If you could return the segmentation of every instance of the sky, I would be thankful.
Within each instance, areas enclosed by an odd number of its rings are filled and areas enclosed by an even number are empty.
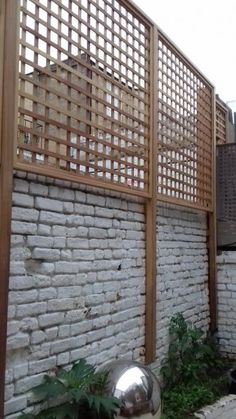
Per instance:
[[[236,0],[134,0],[135,4],[144,11],[187,56],[215,86],[216,91],[225,102],[236,100]]]

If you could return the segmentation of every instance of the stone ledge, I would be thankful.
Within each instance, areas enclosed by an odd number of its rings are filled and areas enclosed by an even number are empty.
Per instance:
[[[200,410],[194,414],[194,417],[200,419],[235,419],[236,417],[236,395],[230,395],[222,398],[214,404],[209,406],[207,406]]]

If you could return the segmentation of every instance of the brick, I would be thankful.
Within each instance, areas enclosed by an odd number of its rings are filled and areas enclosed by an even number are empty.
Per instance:
[[[94,215],[95,211],[93,206],[89,205],[79,204],[75,204],[75,213],[81,215],[95,216]]]
[[[56,354],[80,347],[85,345],[86,341],[86,337],[82,335],[81,336],[69,338],[56,341],[51,344],[51,354]]]
[[[28,372],[28,363],[26,363],[24,364],[18,365],[14,367],[14,379],[17,380],[23,377],[27,376]]]
[[[52,261],[55,261],[60,259],[60,251],[55,249],[38,248],[34,248],[34,249],[32,252],[32,258],[37,259]]]
[[[12,234],[11,237],[11,248],[15,247],[16,246],[23,246],[25,244],[25,240],[24,236],[20,235],[16,235]]]
[[[29,182],[25,180],[21,179],[14,178],[14,191],[19,192],[28,193],[29,189]]]
[[[56,212],[44,211],[44,210],[40,212],[40,222],[43,223],[53,225],[53,224],[60,225],[65,225],[66,223],[66,217],[62,214]]]
[[[12,197],[12,202],[13,206],[20,206],[25,208],[25,207],[29,208],[33,208],[34,202],[34,198],[27,194],[20,193],[16,192],[13,192]]]
[[[34,195],[44,196],[48,196],[48,186],[40,183],[35,183],[31,182],[29,188],[31,194]]]
[[[66,244],[66,238],[64,237],[55,237],[53,241],[53,248],[58,248],[60,249],[65,248]]]
[[[57,289],[51,287],[49,288],[44,288],[39,290],[39,301],[42,301],[49,300],[53,299],[57,297]]]
[[[67,246],[68,248],[77,249],[88,249],[89,247],[89,242],[88,240],[84,238],[85,239],[73,238],[68,238],[67,241]]]
[[[81,225],[83,226],[84,219],[83,216],[75,215],[67,215],[66,220],[67,225],[70,226],[76,226],[76,227]]]
[[[25,208],[23,209],[19,207],[13,207],[12,210],[12,219],[18,221],[36,222],[38,220],[39,216],[39,211],[36,210],[32,208],[29,209]]]
[[[88,204],[100,206],[105,207],[106,205],[106,198],[98,195],[92,195],[88,194],[87,197],[87,202]]]
[[[25,270],[25,263],[21,261],[15,261],[11,260],[10,263],[10,274],[13,275],[24,275],[26,273]]]
[[[58,290],[58,296],[59,300],[61,298],[67,299],[65,298],[75,298],[76,296],[80,296],[81,292],[81,287],[79,286],[73,286],[69,287],[59,287]]]
[[[73,254],[73,260],[82,260],[93,261],[95,258],[94,250],[74,250],[72,254]]]
[[[15,234],[19,234],[23,235],[30,234],[36,234],[37,232],[37,225],[33,223],[28,222],[16,221],[13,220],[11,224],[12,233]]]
[[[66,228],[65,226],[57,225],[53,225],[52,228],[52,236],[60,236],[62,237],[66,235]]]
[[[18,247],[16,248],[12,248],[11,251],[11,260],[18,261],[23,261],[31,258],[31,250],[26,247]]]
[[[58,273],[78,273],[79,271],[79,264],[76,262],[70,262],[65,261],[61,262],[56,262],[55,267],[55,272]]]
[[[59,213],[63,211],[63,206],[62,202],[58,200],[48,199],[49,198],[36,197],[35,200],[35,207],[41,210],[43,210],[55,212],[59,212]]]
[[[70,214],[74,213],[74,204],[70,202],[63,202],[63,213],[66,214]]]
[[[13,335],[17,333],[18,331],[19,333],[21,322],[16,320],[8,320],[7,329],[7,336]]]
[[[37,301],[38,295],[38,291],[36,290],[28,290],[26,291],[11,291],[9,294],[9,304],[19,304],[30,303],[36,301]]]
[[[5,403],[5,407],[4,411],[5,415],[8,415],[15,412],[21,412],[27,405],[27,397],[24,395],[25,396],[15,397]]]
[[[58,328],[57,326],[55,327],[51,327],[47,329],[45,329],[46,339],[46,340],[50,342],[56,339],[58,335]]]
[[[41,235],[46,236],[51,235],[51,226],[46,225],[42,224],[39,224],[38,227],[38,232],[37,230],[38,235]]]
[[[79,191],[75,191],[75,200],[78,202],[85,203],[86,201],[86,193]]]
[[[44,374],[36,374],[38,375],[34,375],[20,379],[16,384],[15,389],[16,394],[20,394],[25,393],[30,390],[37,385],[41,384],[43,379]]]
[[[18,305],[17,308],[17,317],[21,318],[23,317],[32,316],[36,316],[42,313],[46,312],[47,306],[48,305],[44,302],[39,302],[35,303]]]
[[[39,316],[38,321],[39,319],[39,326],[43,328],[48,327],[62,323],[63,323],[64,317],[64,313],[49,313],[51,314],[46,314]]]
[[[21,333],[19,333],[15,335],[8,338],[7,341],[7,349],[8,351],[15,350],[27,347],[29,344],[29,336],[25,334]]]
[[[37,361],[29,362],[29,374],[35,374],[43,372],[48,372],[48,371],[56,366],[56,356]]]
[[[41,236],[35,235],[37,236],[28,236],[27,239],[27,244],[30,248],[31,247],[49,248],[53,246],[53,239],[54,238],[45,236],[39,235]]]
[[[67,353],[62,353],[57,356],[57,365],[60,366],[64,365],[69,364],[70,358],[70,357],[69,353],[65,352]]]
[[[45,341],[46,340],[46,336],[44,332],[40,330],[33,332],[31,336],[31,344],[35,345],[38,344],[39,344]]]
[[[49,189],[49,196],[53,198],[56,198],[63,201],[72,201],[75,199],[75,195],[74,191],[70,189],[53,186],[50,186]]]

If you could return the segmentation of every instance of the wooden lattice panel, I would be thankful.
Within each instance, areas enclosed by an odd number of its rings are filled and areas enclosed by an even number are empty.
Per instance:
[[[100,182],[111,183],[127,189],[133,189],[141,193],[148,193],[149,165],[150,61],[150,28],[138,15],[133,13],[123,2],[116,0],[21,0],[20,33],[19,108],[18,141],[16,165],[28,168],[33,171],[40,167],[48,174],[77,180],[96,179]]]
[[[159,33],[158,48],[158,125],[157,138],[158,160],[158,173],[157,190],[159,198],[175,202],[184,202],[196,207],[209,209],[212,205],[212,89],[204,79],[164,36]]]
[[[216,143],[217,145],[224,144],[228,141],[226,139],[227,137],[226,127],[227,113],[227,109],[222,106],[217,100],[216,102]]]

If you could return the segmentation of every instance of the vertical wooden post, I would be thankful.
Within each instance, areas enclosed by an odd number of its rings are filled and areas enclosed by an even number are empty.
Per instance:
[[[9,270],[10,243],[11,225],[11,206],[12,188],[13,166],[14,139],[16,135],[16,111],[17,103],[16,94],[17,54],[18,18],[17,10],[19,2],[15,0],[1,0],[0,5],[0,17],[1,25],[4,21],[4,30],[0,29],[3,36],[1,42],[2,49],[1,53],[2,63],[2,68],[0,75],[2,79],[0,83],[2,85],[1,108],[2,112],[1,116],[0,137],[1,152],[0,167],[0,417],[4,418],[4,396],[5,374],[6,342],[8,294]]]
[[[213,334],[216,330],[217,326],[217,311],[216,278],[217,274],[216,263],[216,108],[215,93],[215,89],[212,89],[212,139],[213,137],[212,146],[212,212],[208,212],[208,277],[209,295],[210,317],[210,330]]]
[[[150,119],[150,177],[149,181],[151,197],[146,200],[145,208],[146,222],[146,308],[145,331],[145,360],[148,365],[155,360],[156,348],[156,220],[157,198],[157,125],[157,57],[158,49],[157,41],[158,33],[157,28],[153,25],[151,36],[151,96]]]

